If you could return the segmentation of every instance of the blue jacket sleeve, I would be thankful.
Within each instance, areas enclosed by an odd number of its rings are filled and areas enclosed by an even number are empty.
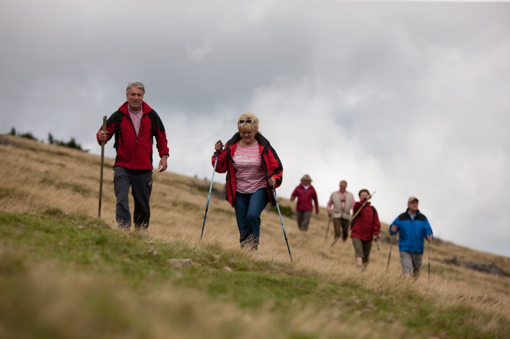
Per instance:
[[[399,219],[398,217],[390,224],[389,229],[390,236],[391,234],[392,236],[397,233],[399,232],[400,227],[399,223]],[[397,228],[397,231],[396,232],[392,232],[392,227],[394,224]]]
[[[430,234],[433,238],[433,232],[432,230],[429,222],[428,219],[425,219],[425,237]]]

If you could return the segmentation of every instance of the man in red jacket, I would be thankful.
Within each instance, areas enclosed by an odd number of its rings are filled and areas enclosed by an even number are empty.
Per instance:
[[[319,214],[318,200],[316,192],[314,188],[311,184],[312,180],[308,174],[305,174],[301,180],[301,184],[296,187],[291,196],[291,201],[293,201],[297,198],[298,200],[296,208],[297,223],[300,230],[303,231],[308,231],[309,222],[313,209],[312,200],[315,205],[316,214]]]
[[[370,205],[369,199],[371,198],[369,191],[366,188],[359,191],[360,201],[355,203],[353,208],[353,212],[356,217],[352,222],[351,236],[353,244],[355,250],[356,264],[357,267],[364,270],[369,262],[369,257],[371,249],[372,241],[377,241],[380,230],[380,223],[376,209]],[[357,215],[355,214],[361,209]]]
[[[96,135],[99,145],[103,140],[105,143],[115,135],[116,158],[114,168],[114,189],[117,200],[116,207],[116,220],[121,229],[130,229],[131,219],[128,194],[131,186],[135,205],[133,218],[136,230],[147,230],[149,225],[150,213],[149,201],[152,189],[153,153],[153,138],[155,138],[158,151],[161,158],[158,168],[159,172],[165,171],[168,167],[167,162],[169,152],[165,129],[159,116],[150,106],[143,101],[145,90],[144,85],[140,82],[132,82],[127,85],[126,94],[127,101],[115,112],[108,118],[105,132],[100,129]]]

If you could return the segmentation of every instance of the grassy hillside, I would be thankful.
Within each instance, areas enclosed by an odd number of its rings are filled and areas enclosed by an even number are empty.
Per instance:
[[[431,274],[428,280],[426,254],[423,276],[415,282],[401,278],[398,247],[394,245],[388,274],[386,268],[390,245],[386,224],[379,250],[373,246],[371,264],[365,273],[355,270],[353,246],[348,242],[329,247],[333,238],[325,239],[327,220],[325,211],[313,216],[308,233],[299,232],[294,220],[283,217],[294,261],[290,262],[278,215],[269,210],[263,212],[260,251],[256,254],[239,250],[234,211],[223,198],[222,185],[215,185],[215,193],[211,201],[203,241],[198,243],[210,182],[169,173],[155,173],[153,194],[151,198],[152,216],[148,235],[116,230],[114,222],[113,159],[106,159],[103,192],[102,220],[97,219],[100,158],[83,152],[15,137],[2,135],[0,140],[0,334],[1,338],[510,338],[510,258],[475,251],[442,241],[433,242],[431,253]],[[295,206],[286,199],[279,198],[282,208]],[[192,267],[184,265],[172,259],[191,259]]]

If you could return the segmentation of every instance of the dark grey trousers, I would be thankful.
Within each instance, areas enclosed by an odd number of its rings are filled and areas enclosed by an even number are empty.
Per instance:
[[[119,227],[129,229],[131,225],[131,216],[129,208],[129,189],[132,188],[132,194],[134,201],[134,213],[133,217],[134,221],[135,229],[147,229],[149,225],[150,213],[150,208],[149,201],[152,189],[152,170],[142,171],[129,170],[122,167],[114,167],[114,189],[117,200],[116,207],[116,219]]]
[[[296,210],[297,223],[300,231],[308,231],[309,224],[312,212],[311,210],[307,211]]]

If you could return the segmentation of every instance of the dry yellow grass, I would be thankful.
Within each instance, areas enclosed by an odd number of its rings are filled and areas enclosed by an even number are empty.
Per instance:
[[[284,217],[284,223],[295,266],[320,275],[326,280],[339,283],[353,281],[372,291],[394,289],[394,294],[411,293],[422,296],[427,302],[437,305],[468,305],[493,315],[494,322],[477,324],[481,328],[490,329],[500,322],[510,324],[510,279],[446,264],[442,260],[455,256],[464,260],[486,264],[494,264],[510,273],[510,258],[476,251],[446,242],[434,242],[432,246],[431,276],[429,282],[427,278],[427,252],[425,252],[422,277],[415,282],[401,278],[398,245],[394,244],[390,265],[390,274],[385,273],[390,244],[381,240],[380,251],[373,245],[370,265],[363,275],[355,269],[353,248],[349,239],[346,243],[339,242],[331,249],[332,236],[325,240],[327,220],[325,209],[321,208],[320,215],[313,215],[308,233],[298,231],[295,220]],[[1,136],[4,144],[0,146],[0,209],[7,212],[22,212],[56,207],[68,212],[80,212],[97,217],[100,157],[78,151],[9,136]],[[203,240],[199,241],[209,186],[208,181],[167,173],[154,173],[153,191],[151,198],[152,214],[149,232],[151,237],[164,241],[180,240],[189,243],[199,251],[202,244],[219,246],[228,250],[239,251],[238,234],[234,211],[225,200],[212,195]],[[262,223],[259,253],[251,254],[257,260],[280,262],[290,262],[278,214],[265,210],[262,215]],[[290,316],[295,321],[291,325],[305,330],[321,327],[328,331],[338,330],[338,326],[342,326],[347,334],[352,324],[332,325],[335,314],[323,314],[317,309],[304,309]],[[115,198],[113,190],[113,159],[105,159],[102,218],[115,228]],[[240,316],[227,305],[210,303],[206,311],[216,315],[205,326],[218,326]],[[184,308],[199,296],[176,296],[169,290],[158,291],[162,303],[166,301]],[[270,325],[272,320],[261,314],[256,321],[252,321],[254,334],[262,323],[268,334],[277,327]],[[395,337],[404,337],[406,331],[398,325],[388,325]],[[376,337],[373,332],[363,335],[362,331],[371,331],[358,326],[353,330],[361,337]],[[280,206],[295,206],[289,200],[279,197]],[[191,328],[189,333],[183,332],[182,337],[197,335]],[[224,185],[214,184],[215,190],[222,191]],[[387,236],[388,225],[383,225],[383,236]],[[190,313],[203,311],[193,309]]]

